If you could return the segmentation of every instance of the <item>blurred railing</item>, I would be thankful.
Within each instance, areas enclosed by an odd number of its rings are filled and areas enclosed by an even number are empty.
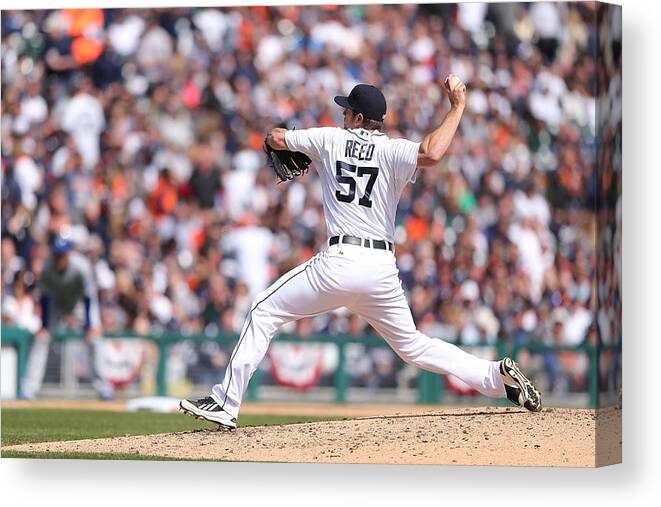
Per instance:
[[[502,339],[495,345],[478,345],[477,347],[496,349],[499,358],[509,355],[515,359],[523,349],[533,354],[568,351],[587,354],[590,364],[588,379],[589,405],[593,408],[600,407],[601,378],[599,365],[601,354],[607,351],[621,353],[621,343],[606,346],[598,344],[594,345],[587,342],[577,346],[548,346],[538,342],[531,342],[524,345],[510,346]],[[110,339],[122,339],[131,338],[149,340],[158,347],[159,355],[156,378],[157,394],[163,396],[168,395],[166,373],[170,345],[183,341],[203,342],[210,341],[233,346],[237,339],[237,335],[230,333],[187,335],[177,333],[167,332],[157,335],[141,335],[128,331],[114,333],[105,333],[104,337]],[[346,392],[349,386],[349,380],[346,368],[345,345],[357,343],[368,346],[389,348],[385,341],[375,336],[331,335],[320,334],[304,338],[294,335],[280,334],[277,338],[278,342],[290,342],[312,344],[336,344],[338,348],[338,363],[335,373],[334,384],[336,392],[335,401],[340,404],[346,401]],[[17,385],[20,386],[20,381],[25,373],[29,347],[33,335],[23,329],[2,325],[1,330],[2,345],[13,345],[17,351]],[[420,370],[418,381],[418,403],[427,404],[442,403],[445,395],[445,387],[442,377],[431,372]],[[248,387],[247,398],[251,400],[258,400],[259,375],[256,371]],[[55,341],[79,340],[83,338],[82,333],[68,332],[62,332],[52,335]],[[477,348],[474,344],[469,348]],[[508,403],[506,399],[500,403]]]

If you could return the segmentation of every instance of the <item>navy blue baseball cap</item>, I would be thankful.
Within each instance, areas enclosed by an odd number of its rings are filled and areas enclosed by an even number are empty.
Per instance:
[[[62,235],[55,236],[52,246],[52,252],[57,255],[63,254],[69,252],[73,246],[70,240]]]
[[[383,94],[379,89],[372,85],[362,84],[358,84],[353,88],[348,96],[335,96],[334,101],[342,107],[350,109],[357,113],[362,113],[366,119],[381,121],[385,120],[386,110],[386,100]]]

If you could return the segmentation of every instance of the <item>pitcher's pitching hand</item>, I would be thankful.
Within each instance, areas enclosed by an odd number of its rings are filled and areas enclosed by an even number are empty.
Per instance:
[[[466,96],[466,86],[458,77],[453,74],[449,74],[444,81],[444,85],[446,92],[453,107],[461,106],[461,107],[465,106]]]

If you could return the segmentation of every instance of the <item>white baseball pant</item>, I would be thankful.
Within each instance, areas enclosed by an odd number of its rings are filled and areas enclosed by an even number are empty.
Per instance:
[[[429,337],[417,330],[399,278],[394,254],[389,251],[344,244],[338,244],[329,247],[305,263],[288,272],[255,298],[225,372],[223,382],[212,387],[212,397],[230,415],[237,418],[243,397],[251,377],[266,353],[272,338],[284,323],[324,313],[342,307],[346,307],[366,320],[386,341],[403,360],[423,369],[438,373],[455,375],[479,392],[490,397],[504,397],[506,393],[497,361],[490,361],[474,356],[447,342]]]

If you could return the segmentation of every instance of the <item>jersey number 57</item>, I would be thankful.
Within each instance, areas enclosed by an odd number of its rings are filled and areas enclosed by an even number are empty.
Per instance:
[[[358,199],[358,203],[362,206],[372,208],[372,201],[370,197],[373,188],[379,173],[379,167],[361,167],[341,161],[336,161],[336,181],[341,184],[348,185],[348,189],[347,193],[343,193],[338,189],[335,194],[338,201],[343,202],[350,203],[354,201],[356,194],[356,177],[360,177],[369,176],[365,189],[364,195]],[[344,175],[343,170],[356,175]]]

